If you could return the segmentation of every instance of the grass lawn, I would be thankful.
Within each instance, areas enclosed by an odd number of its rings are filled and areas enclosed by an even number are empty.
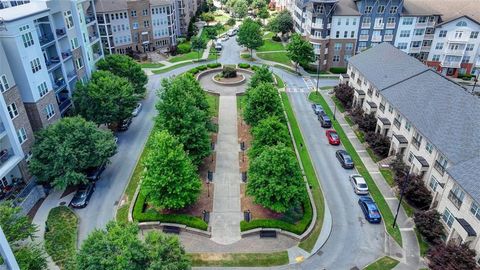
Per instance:
[[[391,169],[383,168],[384,169],[380,169],[381,174],[382,174],[386,181],[389,185],[391,187],[393,187],[395,185],[393,171]]]
[[[291,66],[292,65],[290,60],[287,55],[286,52],[279,52],[271,53],[265,52],[267,53],[257,53],[257,57],[258,57],[264,60],[275,62],[289,66]]]
[[[283,81],[278,75],[274,74],[275,77],[277,81],[277,84],[278,88],[284,88],[285,86],[285,85]]]
[[[387,256],[386,256],[379,259],[373,263],[364,268],[364,270],[389,270],[394,268],[399,262],[399,261]]]
[[[52,258],[55,263],[62,269],[70,269],[74,262],[76,255],[76,251],[78,227],[78,219],[71,209],[65,206],[59,206],[50,210],[46,223],[45,240],[45,248],[47,252]]]
[[[376,155],[370,147],[368,147],[366,148],[367,152],[372,159],[376,164],[378,162],[382,159]]]
[[[353,120],[348,116],[346,116],[344,117],[346,122],[351,126],[355,125],[354,124]]]
[[[355,133],[357,137],[361,143],[365,143],[365,133],[359,130],[354,130]]]
[[[250,53],[242,53],[240,56],[241,58],[249,61],[255,61],[255,58],[251,57]]]
[[[415,234],[417,237],[418,244],[420,247],[420,254],[422,257],[426,257],[424,256],[427,255],[427,252],[430,247],[430,246],[424,239],[423,241],[423,237],[420,233],[416,227],[415,229]]]
[[[305,143],[301,132],[286,93],[282,92],[281,94],[283,105],[290,123],[293,135],[300,157],[308,183],[312,187],[311,190],[317,212],[316,224],[311,234],[299,244],[299,247],[309,252],[313,249],[322,228],[324,216],[324,197],[312,163]],[[301,147],[302,144],[305,147]]]
[[[207,267],[253,267],[251,266],[260,267],[276,266],[288,264],[289,260],[287,251],[280,251],[282,252],[266,253],[195,253],[187,254],[191,257],[193,267],[198,267],[202,266]]]
[[[345,112],[345,109],[343,104],[334,96],[332,96],[332,99],[336,105],[337,110],[343,113]]]
[[[143,68],[160,68],[164,66],[164,64],[160,63],[140,63],[140,66]]]
[[[202,57],[203,53],[203,50],[201,50],[199,54],[197,51],[192,51],[188,53],[180,55],[175,56],[169,59],[168,61],[172,63],[189,60],[197,60],[197,59]]]
[[[167,72],[168,72],[177,68],[181,68],[180,67],[192,64],[192,62],[184,62],[186,63],[181,63],[164,68],[155,70],[152,70],[152,73],[157,74],[161,74]]]
[[[263,45],[256,50],[257,52],[276,51],[284,51],[285,49],[285,48],[281,42],[277,42],[272,40],[273,33],[269,33],[265,35],[263,39],[264,41],[264,45]]]
[[[333,121],[333,125],[339,136],[346,150],[351,156],[359,173],[363,176],[367,183],[369,187],[370,194],[375,201],[382,215],[385,226],[387,231],[395,240],[402,247],[402,240],[400,232],[397,225],[395,228],[392,228],[394,216],[385,200],[365,166],[346,135],[341,126],[337,121]],[[332,112],[329,106],[322,96],[313,91],[309,96],[310,100],[319,104],[323,106],[327,114],[332,118]]]
[[[213,116],[217,117],[218,116],[219,102],[219,96],[214,94],[207,93],[206,95],[207,101],[209,105],[210,108],[209,109],[210,115]]]

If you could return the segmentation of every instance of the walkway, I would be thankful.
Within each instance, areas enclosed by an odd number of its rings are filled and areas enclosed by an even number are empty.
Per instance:
[[[240,188],[241,180],[239,170],[239,161],[238,154],[239,150],[237,126],[237,116],[236,95],[227,95],[220,93],[219,104],[219,130],[217,139],[216,154],[216,166],[214,178],[215,185],[214,196],[214,201],[211,221],[212,235],[211,239],[215,242],[226,245],[231,244],[241,239],[240,230],[240,222],[243,218],[241,210],[240,197]]]

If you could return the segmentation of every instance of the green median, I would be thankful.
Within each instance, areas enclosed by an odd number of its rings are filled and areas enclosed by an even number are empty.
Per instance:
[[[280,251],[282,252],[264,253],[193,253],[189,254],[192,261],[192,266],[195,267],[263,267],[276,266],[288,264],[289,260],[288,253],[287,251]]]

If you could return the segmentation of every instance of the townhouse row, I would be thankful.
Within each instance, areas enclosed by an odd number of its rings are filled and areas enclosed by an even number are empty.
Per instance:
[[[366,49],[382,42],[388,42],[410,55],[415,57],[445,75],[457,77],[458,75],[479,73],[480,67],[480,12],[480,1],[462,0],[446,0],[442,1],[430,0],[277,0],[276,4],[279,9],[287,9],[292,13],[295,31],[302,34],[314,47],[318,63],[323,71],[333,67],[345,67],[350,57]]]
[[[480,183],[477,179],[480,154],[480,100],[465,88],[459,85],[388,43],[382,43],[351,58],[347,67],[348,84],[355,89],[353,106],[360,107],[367,113],[375,113],[377,120],[376,132],[391,138],[390,156],[400,153],[413,174],[422,176],[425,183],[432,193],[433,197],[432,207],[440,212],[447,234],[446,241],[454,241],[458,243],[466,243],[477,252],[477,261],[480,257]]]
[[[170,47],[177,44],[177,37],[187,35],[189,23],[195,15],[202,0],[95,0],[97,18],[103,47],[106,53],[119,53],[123,54],[136,52],[143,53],[149,51],[168,51]]]

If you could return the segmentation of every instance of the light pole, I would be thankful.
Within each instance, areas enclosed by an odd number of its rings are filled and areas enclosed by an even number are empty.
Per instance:
[[[334,108],[333,119],[335,122],[336,118],[336,109],[337,105],[336,107],[336,102],[334,102]]]
[[[321,58],[320,60],[320,55],[317,56],[318,61],[317,70],[317,75],[316,90],[316,91],[318,95],[319,87],[319,82],[320,68],[320,64]]]
[[[474,78],[474,84],[472,89],[472,93],[475,93],[475,89],[480,76],[480,69],[479,71],[478,69],[477,74]]]
[[[395,228],[398,215],[399,211],[403,198],[405,189],[407,185],[409,180],[410,170],[406,172],[405,179],[403,183],[401,188],[401,192],[399,202],[397,207],[396,212],[393,223],[392,227]]]

